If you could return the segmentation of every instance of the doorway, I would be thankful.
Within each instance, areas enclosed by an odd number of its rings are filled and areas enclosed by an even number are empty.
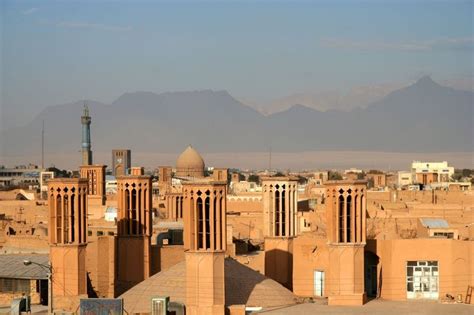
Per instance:
[[[324,294],[324,289],[325,275],[324,271],[319,270],[315,270],[314,273],[314,295],[322,297]]]
[[[378,293],[378,284],[380,279],[378,279],[378,270],[379,258],[376,254],[367,251],[365,254],[365,259],[364,263],[365,269],[364,273],[365,273],[364,277],[365,291],[368,297],[373,297],[371,298],[377,297]]]

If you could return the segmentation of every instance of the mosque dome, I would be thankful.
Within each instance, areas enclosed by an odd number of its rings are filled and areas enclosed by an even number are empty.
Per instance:
[[[242,305],[260,307],[266,309],[289,305],[296,304],[296,299],[292,292],[287,289],[277,282],[242,264],[231,258],[225,258],[225,293],[226,305]],[[169,296],[171,301],[185,304],[186,300],[186,263],[183,261],[165,270],[154,275],[138,284],[120,296],[123,299],[124,307],[129,313],[150,313],[151,298],[158,296]]]
[[[204,172],[205,164],[203,159],[199,153],[191,146],[188,146],[180,155],[177,160],[176,165],[176,176],[181,177],[204,177]]]

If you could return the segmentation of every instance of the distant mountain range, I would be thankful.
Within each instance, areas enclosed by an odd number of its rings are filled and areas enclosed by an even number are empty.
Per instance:
[[[242,103],[246,104],[264,114],[268,115],[286,110],[296,104],[300,104],[321,111],[333,110],[350,111],[359,108],[366,108],[373,103],[380,100],[389,94],[394,91],[411,85],[414,82],[393,82],[389,83],[356,86],[346,91],[339,90],[335,89],[296,93],[269,101],[265,102],[257,102],[250,100],[240,99]],[[441,85],[454,88],[459,90],[474,91],[474,80],[471,78],[448,79],[441,81]]]
[[[178,153],[191,143],[202,152],[257,152],[268,151],[269,147],[278,152],[329,150],[364,150],[394,152],[472,152],[474,147],[473,110],[474,92],[462,91],[439,85],[426,76],[412,85],[395,91],[366,107],[345,111],[328,110],[323,112],[306,106],[295,104],[286,110],[266,116],[238,101],[225,91],[202,91],[155,94],[148,92],[125,93],[110,105],[88,101],[92,119],[92,150],[106,153],[115,148],[125,147],[142,152],[155,152]],[[41,126],[44,119],[46,144],[49,152],[76,152],[80,150],[81,136],[80,118],[83,106],[83,101],[48,107],[26,126],[6,130],[1,135],[2,155],[27,155],[39,152],[41,144]]]

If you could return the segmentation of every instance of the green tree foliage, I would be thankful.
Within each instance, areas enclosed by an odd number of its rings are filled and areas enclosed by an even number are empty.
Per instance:
[[[72,174],[66,170],[61,170],[53,166],[54,167],[51,167],[47,168],[47,171],[54,172],[54,176],[57,178],[67,178],[71,177]]]
[[[248,181],[251,182],[260,183],[260,179],[258,175],[252,174],[250,176],[249,174]]]
[[[307,178],[302,176],[298,176],[298,184],[302,185],[306,184],[308,180],[307,179]]]
[[[341,174],[339,172],[335,171],[329,171],[328,174],[328,179],[331,180],[342,180],[343,178]]]

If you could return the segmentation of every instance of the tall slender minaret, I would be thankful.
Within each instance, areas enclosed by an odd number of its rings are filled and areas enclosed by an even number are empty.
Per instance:
[[[89,115],[89,111],[88,107],[85,103],[84,105],[84,109],[83,114],[81,118],[82,128],[82,165],[91,165],[92,163],[91,139],[90,134],[90,130],[91,118]]]

